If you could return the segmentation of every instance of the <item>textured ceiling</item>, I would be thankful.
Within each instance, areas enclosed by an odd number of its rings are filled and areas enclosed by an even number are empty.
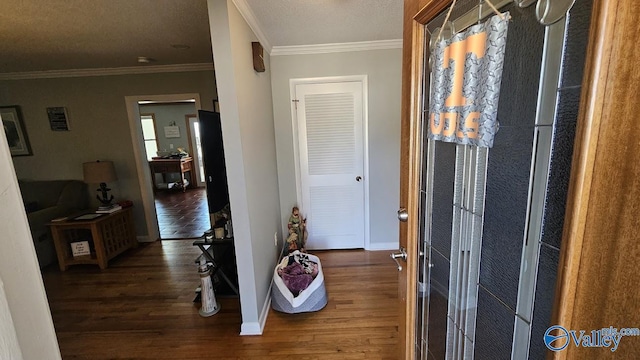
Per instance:
[[[212,63],[212,57],[206,0],[1,0],[0,5],[0,72],[126,67],[137,66],[137,56],[146,56],[158,60],[150,65],[198,63]],[[187,50],[173,49],[172,44],[183,44],[191,47]]]
[[[206,0],[0,0],[0,73],[76,69],[111,68],[145,66],[137,63],[138,55],[156,59],[150,65],[196,64],[212,62],[207,6]],[[272,46],[321,44],[378,40],[400,39],[402,35],[402,0],[244,0],[250,7],[262,31]],[[178,50],[170,46],[176,44],[189,45],[189,50]]]
[[[402,39],[403,0],[245,0],[254,13],[260,26],[270,42],[274,46],[285,46],[352,42]]]

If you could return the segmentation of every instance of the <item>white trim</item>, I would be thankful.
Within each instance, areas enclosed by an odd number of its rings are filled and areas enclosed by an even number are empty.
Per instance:
[[[403,40],[401,39],[396,39],[392,40],[366,41],[361,42],[339,43],[305,45],[285,46],[274,46],[271,51],[271,56],[292,55],[315,54],[330,53],[375,50],[394,49],[402,48]]]
[[[290,79],[290,109],[292,116],[292,129],[294,150],[293,154],[294,158],[296,185],[296,206],[304,210],[302,202],[301,176],[300,163],[300,155],[298,130],[297,107],[293,100],[296,100],[296,85],[304,83],[306,82],[298,80],[305,80],[303,79]],[[285,232],[282,234],[286,234],[286,230]]]
[[[147,229],[147,238],[146,242],[152,242],[160,238],[158,222],[154,202],[153,190],[151,184],[151,175],[144,146],[141,123],[137,120],[140,118],[140,111],[138,101],[156,101],[161,102],[178,101],[188,99],[195,99],[195,105],[196,111],[201,109],[200,95],[197,93],[187,93],[185,94],[152,95],[140,96],[142,95],[131,96],[125,96],[125,101],[126,105],[131,136],[134,156],[140,189]]]
[[[264,304],[259,318],[261,333],[261,335],[263,331],[266,324],[266,322],[271,306],[271,294],[273,283],[272,281],[268,290]]]
[[[190,140],[189,146],[193,147],[192,151],[194,162],[194,171],[195,183],[196,187],[202,188],[206,188],[206,182],[201,179],[207,177],[202,170],[201,174],[201,165],[203,168],[203,160],[199,154],[197,150],[198,143],[195,134],[195,123],[199,123],[198,114],[192,114],[195,116],[187,115],[185,119]],[[195,147],[193,146],[195,143]]]
[[[290,96],[293,140],[294,148],[294,158],[296,182],[296,198],[297,206],[304,210],[306,204],[302,203],[303,196],[302,195],[300,162],[298,138],[298,121],[296,107],[293,101],[296,97],[295,89],[296,85],[344,82],[359,82],[362,84],[363,108],[363,144],[364,148],[363,155],[364,200],[364,249],[370,249],[370,233],[369,172],[369,152],[368,129],[369,118],[368,117],[368,75],[349,75],[347,76],[319,77],[290,79]]]
[[[147,235],[137,235],[136,237],[138,242],[152,242],[155,240],[151,240],[149,236]]]
[[[241,325],[241,329],[240,336],[262,335],[262,331],[259,322],[243,322]]]
[[[363,102],[363,157],[364,197],[364,249],[370,248],[371,244],[370,243],[370,201],[369,161],[369,118],[368,110],[369,106],[368,101],[368,75],[361,75],[362,80]]]
[[[4,73],[0,73],[0,80],[15,80],[32,79],[55,78],[80,77],[97,76],[123,75],[134,74],[162,73],[179,72],[206,71],[214,69],[212,63],[198,63],[194,64],[177,64],[169,65],[147,66],[108,68],[78,69],[56,70]]]
[[[259,322],[254,322],[242,323],[240,335],[243,336],[258,335],[262,335],[266,324],[267,317],[271,307],[271,293],[273,284],[273,280],[270,286],[259,318]]]
[[[391,250],[395,250],[399,249],[399,240],[394,242],[374,243],[370,243],[368,247],[364,249],[370,251]]]
[[[261,44],[263,48],[267,53],[271,54],[272,47],[266,36],[263,31],[255,15],[245,0],[231,0],[256,36]]]

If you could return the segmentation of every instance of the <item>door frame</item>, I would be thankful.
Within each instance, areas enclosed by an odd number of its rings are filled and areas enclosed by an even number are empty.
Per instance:
[[[296,201],[302,210],[304,210],[302,203],[302,190],[300,156],[298,129],[297,104],[294,100],[296,100],[296,85],[315,84],[350,82],[360,82],[362,86],[362,90],[363,138],[363,163],[364,207],[364,250],[371,250],[370,239],[369,176],[369,153],[368,130],[368,75],[349,75],[347,76],[315,77],[311,78],[295,78],[289,80],[290,86],[290,109],[292,117],[293,141],[293,149],[296,183]]]
[[[422,78],[425,55],[425,41],[424,26],[450,5],[453,0],[405,0],[404,5],[402,90],[401,119],[401,135],[400,208],[404,208],[409,216],[407,222],[401,224],[399,231],[400,246],[407,249],[406,266],[399,272],[398,283],[399,339],[398,343],[401,359],[416,359],[415,346],[416,334],[415,321],[417,310],[417,279],[419,215],[421,171],[420,166],[422,139],[422,132],[420,104],[423,93]],[[419,189],[415,193],[412,189]]]
[[[140,101],[167,102],[175,102],[194,99],[196,111],[201,109],[200,95],[197,93],[186,93],[184,94],[148,95],[143,95],[125,96],[125,99],[132,143],[133,155],[135,160],[144,214],[146,222],[147,232],[147,236],[138,236],[138,242],[152,242],[158,240],[160,236],[156,210],[155,209],[153,189],[151,185],[151,174],[146,156],[140,120],[140,109],[138,103]]]
[[[196,122],[199,122],[199,118],[197,114],[188,114],[184,116],[187,130],[187,134],[189,145],[190,153],[194,160],[194,174],[193,178],[195,179],[194,184],[197,187],[206,187],[206,181],[202,182],[200,179],[201,174],[200,167],[203,163],[203,159],[198,155],[197,148],[195,151],[193,148],[192,143],[197,142],[193,135],[191,124],[191,119],[196,119]]]

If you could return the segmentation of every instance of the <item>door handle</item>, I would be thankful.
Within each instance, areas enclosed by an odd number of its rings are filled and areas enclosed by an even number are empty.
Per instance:
[[[402,246],[399,253],[391,253],[390,256],[396,264],[397,266],[397,270],[400,272],[403,268],[398,259],[399,258],[405,261],[406,263],[407,258],[407,254],[405,249]]]
[[[406,208],[400,208],[397,212],[398,220],[402,222],[407,222],[409,218],[408,212],[407,212]]]
[[[357,182],[359,182],[363,179],[362,178],[361,176],[356,176],[356,178],[355,178]]]

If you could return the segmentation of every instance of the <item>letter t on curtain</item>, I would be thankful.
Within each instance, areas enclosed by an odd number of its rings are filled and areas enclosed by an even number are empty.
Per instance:
[[[429,139],[483,147],[492,147],[494,137],[498,129],[497,113],[505,51],[509,17],[507,12],[502,20],[497,14],[484,23],[476,25],[461,33],[454,35],[451,39],[439,41],[436,45],[433,54],[432,82],[429,105]]]

